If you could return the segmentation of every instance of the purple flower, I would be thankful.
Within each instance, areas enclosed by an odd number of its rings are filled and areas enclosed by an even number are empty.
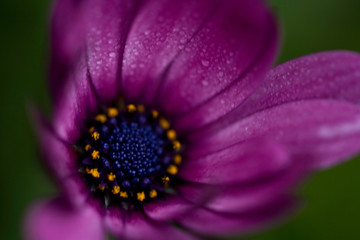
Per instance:
[[[196,239],[203,236],[218,236],[244,233],[264,227],[285,215],[297,204],[291,191],[308,173],[335,165],[357,154],[360,149],[360,57],[357,53],[338,51],[315,54],[288,62],[268,71],[275,58],[278,40],[276,22],[265,4],[259,0],[184,0],[180,1],[166,0],[58,0],[54,8],[51,32],[51,57],[50,87],[54,105],[53,117],[51,123],[35,110],[33,116],[39,137],[39,144],[44,161],[61,188],[61,197],[40,203],[32,208],[26,219],[26,238],[39,240],[58,239],[104,239],[106,231],[117,237],[127,239]]]

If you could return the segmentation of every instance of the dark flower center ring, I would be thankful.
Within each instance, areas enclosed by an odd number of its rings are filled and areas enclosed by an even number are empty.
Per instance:
[[[181,144],[177,138],[176,132],[170,127],[170,123],[155,110],[148,110],[142,105],[137,106],[130,104],[125,107],[115,108],[108,108],[96,116],[94,120],[88,122],[88,133],[83,136],[79,143],[80,150],[79,159],[79,170],[85,182],[92,194],[104,200],[105,206],[124,203],[135,205],[150,201],[165,194],[166,190],[170,185],[172,180],[178,171],[178,166],[181,162],[182,158],[180,154]]]

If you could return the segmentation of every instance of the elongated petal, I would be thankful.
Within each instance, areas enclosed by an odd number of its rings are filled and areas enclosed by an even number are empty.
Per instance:
[[[31,119],[36,131],[38,142],[42,156],[45,161],[46,166],[54,173],[56,177],[61,178],[67,177],[75,172],[76,166],[76,155],[71,146],[65,143],[58,138],[49,122],[45,118],[35,107],[30,107],[29,110],[31,115]]]
[[[279,105],[283,103],[305,99],[336,99],[348,101],[353,103],[360,104],[360,55],[356,53],[341,51],[318,53],[292,60],[274,68],[267,75],[264,83],[255,94],[244,103],[237,111],[243,116],[274,106]]]
[[[124,235],[124,217],[126,213],[117,207],[110,207],[106,212],[104,216],[104,224],[106,228],[113,236],[117,236],[119,237]]]
[[[260,140],[236,144],[223,150],[204,156],[189,156],[187,160],[183,165],[179,174],[180,177],[189,181],[202,183],[215,184],[232,184],[252,180],[259,178],[265,178],[270,175],[278,173],[289,165],[290,159],[283,147],[273,142],[262,140]]]
[[[196,238],[173,226],[167,222],[156,222],[146,218],[142,213],[136,212],[131,212],[133,213],[128,212],[122,219],[123,223],[124,231],[117,235],[117,233],[113,232],[116,236],[123,239],[136,240],[161,240],[170,239],[179,240],[196,239]]]
[[[206,127],[209,124],[216,121],[234,110],[246,100],[258,87],[263,80],[266,71],[272,62],[275,54],[277,39],[277,33],[276,24],[269,20],[268,34],[266,43],[262,52],[249,68],[236,80],[222,91],[197,105],[188,111],[176,117],[175,124],[176,129],[183,132],[190,132],[200,128]]]
[[[53,125],[58,135],[64,140],[70,143],[75,143],[80,136],[81,132],[87,131],[84,128],[85,121],[95,114],[99,106],[96,96],[91,85],[84,56],[77,62],[68,78],[69,78],[64,87],[60,92],[59,97],[55,102],[53,118]]]
[[[57,100],[59,91],[69,80],[68,75],[73,71],[72,66],[77,64],[79,57],[86,52],[87,63],[91,77],[98,94],[104,102],[108,103],[116,100],[119,96],[121,70],[123,54],[126,38],[136,12],[141,4],[140,0],[129,1],[125,0],[118,1],[116,0],[103,1],[99,0],[59,0],[55,5],[52,21],[52,55],[50,79],[50,84],[53,95]]]
[[[201,108],[200,118],[184,127],[190,128],[193,124],[198,125],[215,119],[238,105],[254,91],[263,79],[262,77],[273,60],[276,47],[277,32],[274,21],[263,1],[230,1],[220,1],[214,13],[174,61],[167,74],[161,92],[158,96],[158,100],[161,104],[160,108],[170,114],[181,116],[191,111],[197,112]],[[209,116],[204,112],[220,111],[219,115]],[[212,101],[219,103],[220,109],[207,104]]]
[[[204,23],[213,14],[217,1],[211,0],[201,0],[197,1],[187,0],[182,1],[162,0],[152,0],[146,2],[139,11],[129,34],[125,48],[124,59],[122,84],[123,88],[123,93],[128,101],[135,100],[151,104],[155,94],[163,80],[162,76],[173,61],[198,31],[202,28]]]
[[[45,202],[39,203],[31,209],[25,220],[25,234],[24,238],[30,240],[77,240],[81,239],[94,240],[100,240],[105,239],[105,235],[99,215],[92,209],[88,207],[81,209],[74,210],[65,200],[60,198],[61,199],[56,199],[49,202]]]
[[[163,200],[160,199],[155,202],[144,205],[144,210],[147,216],[155,220],[169,221],[174,219],[180,215],[185,214],[191,210],[195,209],[195,205],[185,201],[185,200],[176,195],[174,196],[170,196]]]
[[[222,214],[203,209],[199,209],[189,214],[178,219],[178,222],[183,226],[202,235],[209,236],[219,236],[241,234],[245,234],[260,228],[263,228],[273,223],[278,220],[291,210],[295,205],[295,200],[291,198],[287,198],[277,202],[265,209],[262,209],[258,212],[253,212],[246,214]]]
[[[74,151],[73,146],[66,143],[59,138],[54,132],[54,131],[50,125],[39,112],[34,109],[31,109],[32,117],[38,137],[38,142],[42,158],[46,166],[51,172],[56,181],[61,187],[70,202],[77,206],[81,205],[86,199],[88,194],[84,191],[82,182],[79,178],[76,163],[76,154]]]
[[[310,99],[335,99],[348,101],[356,104],[360,104],[360,55],[356,53],[343,51],[333,51],[314,54],[293,60],[280,65],[269,71],[264,82],[254,94],[229,114],[224,116],[213,123],[203,126],[203,128],[220,128],[256,112],[289,102]]]
[[[51,55],[50,64],[49,83],[52,97],[57,100],[59,91],[64,87],[65,82],[69,80],[67,77],[72,68],[72,64],[76,64],[81,51],[84,49],[85,37],[85,31],[87,8],[86,1],[70,0],[59,0],[54,3],[51,19]]]
[[[220,192],[224,191],[227,187],[227,185],[213,184],[207,184],[191,182],[184,181],[183,183],[176,187],[177,197],[171,198],[168,205],[165,199],[164,203],[155,204],[149,208],[145,207],[144,210],[152,219],[173,221],[180,218],[181,216],[185,216],[199,208],[207,207],[217,197]],[[234,184],[230,185],[235,187],[239,185]]]
[[[227,185],[220,187],[218,191],[212,195],[206,205],[210,209],[218,212],[227,213],[244,213],[258,209],[263,208],[280,200],[292,193],[292,189],[298,185],[306,177],[309,170],[305,161],[294,161],[293,163],[281,172],[269,178],[262,179],[253,183],[249,183],[241,185]]]
[[[198,137],[203,141],[197,140],[198,144],[197,148],[205,152],[210,150],[221,149],[236,143],[261,136],[267,136],[275,139],[286,146],[292,157],[301,157],[301,159],[310,161],[313,167],[324,167],[339,163],[359,152],[360,148],[360,108],[353,104],[331,100],[309,100],[285,104],[256,113],[237,122],[217,132],[213,129],[207,129],[197,134],[193,135],[193,140]]]
[[[88,12],[86,39],[87,48],[89,60],[89,70],[95,87],[100,97],[104,102],[108,103],[118,99],[120,91],[121,72],[124,48],[126,39],[133,20],[140,5],[141,1],[137,0],[132,1],[122,0],[121,1],[115,0],[101,1],[103,0],[88,0],[91,7]]]

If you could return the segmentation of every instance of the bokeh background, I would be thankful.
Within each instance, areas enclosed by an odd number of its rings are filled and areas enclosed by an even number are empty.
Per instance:
[[[13,0],[9,1],[0,1],[0,28],[1,34],[0,41],[1,67],[0,108],[0,188],[0,239],[21,239],[21,224],[23,215],[30,204],[41,197],[50,197],[56,195],[57,190],[38,160],[32,128],[26,110],[26,103],[30,100],[36,102],[46,112],[50,112],[50,102],[46,87],[46,64],[48,44],[47,40],[48,17],[51,0]],[[314,239],[318,240],[345,239],[360,239],[359,221],[360,217],[360,157],[335,168],[315,174],[299,190],[299,194],[304,200],[305,206],[292,219],[273,228],[245,238],[249,240]],[[280,20],[283,34],[283,44],[278,63],[314,52],[335,49],[346,49],[360,52],[360,0],[272,0],[269,1]]]

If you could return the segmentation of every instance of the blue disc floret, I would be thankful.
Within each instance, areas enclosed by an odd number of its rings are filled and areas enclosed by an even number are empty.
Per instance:
[[[104,199],[106,205],[110,204],[129,203],[135,205],[150,201],[164,194],[165,191],[178,171],[178,167],[181,162],[181,144],[177,137],[175,130],[171,128],[169,121],[160,115],[157,111],[145,109],[141,104],[137,106],[130,104],[123,108],[108,108],[95,116],[95,118],[88,122],[88,130],[80,140],[78,146],[81,150],[79,152],[79,171],[85,183],[94,196]]]

